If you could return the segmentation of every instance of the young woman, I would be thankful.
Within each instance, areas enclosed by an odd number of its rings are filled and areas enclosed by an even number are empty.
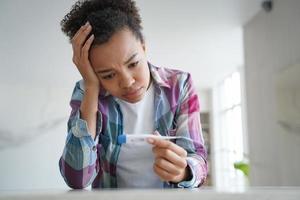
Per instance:
[[[60,171],[66,183],[72,188],[84,188],[90,185],[94,188],[157,188],[180,187],[188,188],[199,187],[205,180],[207,173],[206,153],[200,125],[200,112],[198,97],[193,86],[190,74],[176,70],[157,67],[147,61],[145,41],[141,31],[141,19],[134,1],[130,0],[91,0],[87,1],[78,1],[64,18],[61,23],[63,32],[69,37],[73,48],[73,61],[82,76],[82,80],[78,81],[75,86],[70,103],[72,109],[68,124],[68,133],[63,154],[59,162]],[[160,137],[149,137],[146,144],[141,142],[120,144],[117,139],[121,135],[138,135],[141,134],[154,134],[164,136],[181,136],[180,140],[165,140]]]

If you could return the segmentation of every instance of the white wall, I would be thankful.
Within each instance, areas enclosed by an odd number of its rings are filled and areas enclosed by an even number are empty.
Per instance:
[[[67,188],[59,173],[58,166],[58,160],[62,152],[66,134],[66,124],[70,109],[68,104],[73,87],[74,81],[80,78],[71,61],[71,47],[68,43],[67,38],[61,33],[59,23],[74,1],[70,0],[57,2],[32,0],[28,1],[19,0],[9,1],[0,1],[0,92],[0,163],[0,190],[33,189]]]
[[[243,1],[246,9],[255,0],[247,0],[241,1],[231,0],[222,1],[214,0],[188,0],[188,2],[180,0],[138,0],[137,4],[141,9],[141,13],[146,41],[147,55],[151,62],[156,65],[184,70],[190,72],[196,85],[201,89],[209,89],[221,79],[238,66],[242,66],[244,62],[243,57],[243,47],[242,28],[238,21],[242,19],[246,11],[239,8]]]
[[[259,186],[266,185],[274,185],[285,186],[289,185],[300,186],[300,175],[299,171],[300,161],[300,134],[294,134],[285,132],[277,123],[276,108],[276,96],[275,79],[280,71],[290,66],[300,62],[300,1],[296,0],[275,0],[273,10],[269,13],[262,11],[249,22],[245,25],[244,36],[246,75],[247,109],[248,113],[247,117],[251,168],[251,185]]]
[[[200,112],[211,112],[212,108],[211,101],[212,103],[211,90],[207,89],[208,90],[205,90],[202,89],[197,91],[200,103]]]

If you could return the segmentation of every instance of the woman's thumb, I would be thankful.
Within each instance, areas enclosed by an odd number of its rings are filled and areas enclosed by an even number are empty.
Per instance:
[[[153,135],[161,136],[161,135],[156,129],[153,133]]]

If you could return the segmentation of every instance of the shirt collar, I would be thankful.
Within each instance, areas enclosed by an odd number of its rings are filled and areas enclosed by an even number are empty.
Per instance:
[[[160,68],[153,65],[149,62],[148,63],[148,64],[151,76],[153,78],[154,82],[155,83],[162,87],[166,87],[169,88],[171,87],[168,80],[168,77],[166,77],[166,73],[164,73],[164,68]]]

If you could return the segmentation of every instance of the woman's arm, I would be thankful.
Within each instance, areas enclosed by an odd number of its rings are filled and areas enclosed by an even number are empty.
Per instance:
[[[73,61],[84,80],[77,83],[74,89],[70,105],[71,105],[72,109],[71,115],[68,122],[68,134],[66,143],[63,154],[59,162],[60,171],[66,183],[72,188],[80,189],[86,187],[92,183],[99,171],[99,166],[97,150],[98,149],[94,140],[97,134],[97,119],[99,120],[98,124],[101,128],[101,114],[98,110],[98,98],[100,86],[99,81],[89,61],[89,50],[94,38],[92,34],[87,40],[87,37],[91,30],[89,23],[88,23],[80,28],[71,40],[73,49]]]
[[[187,151],[187,163],[192,175],[192,178],[179,184],[184,187],[198,187],[203,184],[206,178],[207,174],[207,153],[205,148],[200,119],[200,108],[199,99],[195,88],[190,74],[186,74],[185,83],[181,94],[183,94],[181,99],[179,112],[177,120],[177,129],[176,134],[181,136],[190,137],[193,141],[193,143],[186,142],[178,140],[176,143]]]
[[[160,141],[158,139],[148,142],[154,145],[153,151],[155,155],[154,171],[160,176],[162,180],[175,183],[175,187],[185,187],[189,188],[198,187],[204,182],[207,175],[206,151],[204,147],[204,141],[202,135],[200,120],[200,109],[198,97],[189,74],[184,74],[179,81],[183,86],[180,90],[181,97],[179,99],[178,106],[178,111],[176,115],[176,136],[186,137],[190,138],[193,142],[191,142],[184,140],[176,140],[176,144],[169,141]]]
[[[99,87],[90,86],[86,86],[88,87],[85,87],[85,91],[84,95],[80,108],[81,118],[87,122],[88,130],[94,140],[96,136],[96,123],[98,108],[98,101]]]

